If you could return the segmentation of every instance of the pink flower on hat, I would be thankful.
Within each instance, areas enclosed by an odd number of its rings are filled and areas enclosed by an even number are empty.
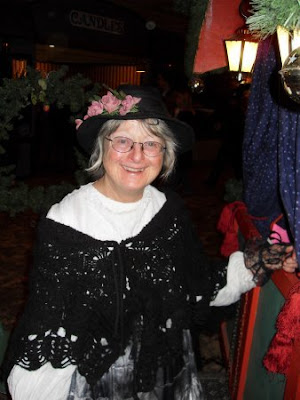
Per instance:
[[[132,95],[126,95],[122,92],[113,91],[112,94],[109,90],[106,95],[102,96],[99,100],[93,100],[91,104],[88,108],[87,113],[83,118],[83,120],[79,119],[75,119],[76,129],[78,129],[83,122],[89,118],[99,115],[103,115],[104,116],[109,115],[112,117],[118,115],[123,116],[130,112],[133,113],[138,112],[138,108],[137,104],[140,102],[141,98],[130,96]]]
[[[104,95],[101,100],[102,100],[103,106],[105,110],[109,113],[111,113],[117,110],[121,103],[121,100],[119,99],[110,92],[108,90],[107,95]]]
[[[127,114],[128,112],[132,111],[132,109],[136,104],[140,102],[141,98],[134,97],[130,95],[127,95],[123,101],[122,99],[122,105],[119,111],[122,116]]]
[[[103,105],[101,101],[100,100],[98,101],[92,101],[91,105],[88,108],[87,113],[88,117],[90,117],[102,114],[103,110]]]

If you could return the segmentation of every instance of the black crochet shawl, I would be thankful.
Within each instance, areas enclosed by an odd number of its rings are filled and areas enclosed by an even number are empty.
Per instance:
[[[157,368],[172,365],[174,376],[182,366],[182,331],[195,323],[201,323],[209,308],[209,303],[215,296],[218,290],[225,285],[226,266],[222,265],[211,265],[205,256],[182,201],[176,194],[167,194],[167,201],[159,212],[138,235],[121,242],[96,240],[69,227],[43,217],[39,224],[34,267],[31,273],[30,294],[25,311],[12,336],[6,363],[7,373],[15,363],[29,370],[36,370],[50,360],[54,368],[62,368],[74,363],[92,386],[123,352],[136,330],[138,320],[140,328],[140,349],[135,361],[135,379],[137,392],[151,391],[155,383]]]

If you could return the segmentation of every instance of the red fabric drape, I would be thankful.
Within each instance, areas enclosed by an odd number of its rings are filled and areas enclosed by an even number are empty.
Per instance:
[[[293,286],[286,301],[286,302],[278,316],[276,324],[277,331],[272,340],[267,353],[264,358],[263,363],[266,369],[271,372],[285,374],[288,372],[291,362],[292,348],[294,339],[300,337],[300,316],[299,312],[300,308],[300,282]]]
[[[245,203],[238,201],[230,203],[225,206],[222,211],[217,225],[217,229],[224,234],[224,238],[220,250],[221,254],[225,257],[227,257],[235,251],[239,250],[238,233],[239,228],[237,223],[235,213],[236,215],[237,210],[246,209]]]
[[[204,21],[200,32],[198,46],[194,62],[194,73],[202,73],[227,66],[227,58],[225,50],[224,40],[230,37],[235,33],[236,29],[244,25],[245,21],[241,16],[239,12],[239,6],[242,0],[210,0],[206,12]]]

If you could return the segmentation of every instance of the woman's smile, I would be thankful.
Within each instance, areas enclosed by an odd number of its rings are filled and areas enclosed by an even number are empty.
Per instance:
[[[123,166],[123,167],[126,171],[135,173],[140,172],[142,172],[146,169],[144,168],[138,168],[127,166]]]

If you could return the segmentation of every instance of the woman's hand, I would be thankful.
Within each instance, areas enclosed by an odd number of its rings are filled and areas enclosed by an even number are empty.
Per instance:
[[[271,275],[273,271],[281,269],[290,273],[294,273],[298,265],[297,263],[295,251],[293,246],[285,243],[276,243],[271,245],[263,239],[257,238],[252,238],[246,244],[244,254],[244,259],[246,268],[250,269],[253,274],[253,281],[259,286],[264,285]]]
[[[273,270],[271,271],[278,270],[284,268],[284,265],[289,266],[295,263],[295,259],[291,260],[293,253],[293,246],[282,243],[276,243],[268,246],[264,246],[261,250],[261,260],[263,261],[264,267],[268,270]],[[288,268],[287,272],[293,272]]]
[[[283,268],[284,271],[290,273],[294,273],[298,266],[297,258],[296,257],[296,253],[293,247],[294,246],[288,246],[286,249],[287,257],[284,259],[282,268]]]

